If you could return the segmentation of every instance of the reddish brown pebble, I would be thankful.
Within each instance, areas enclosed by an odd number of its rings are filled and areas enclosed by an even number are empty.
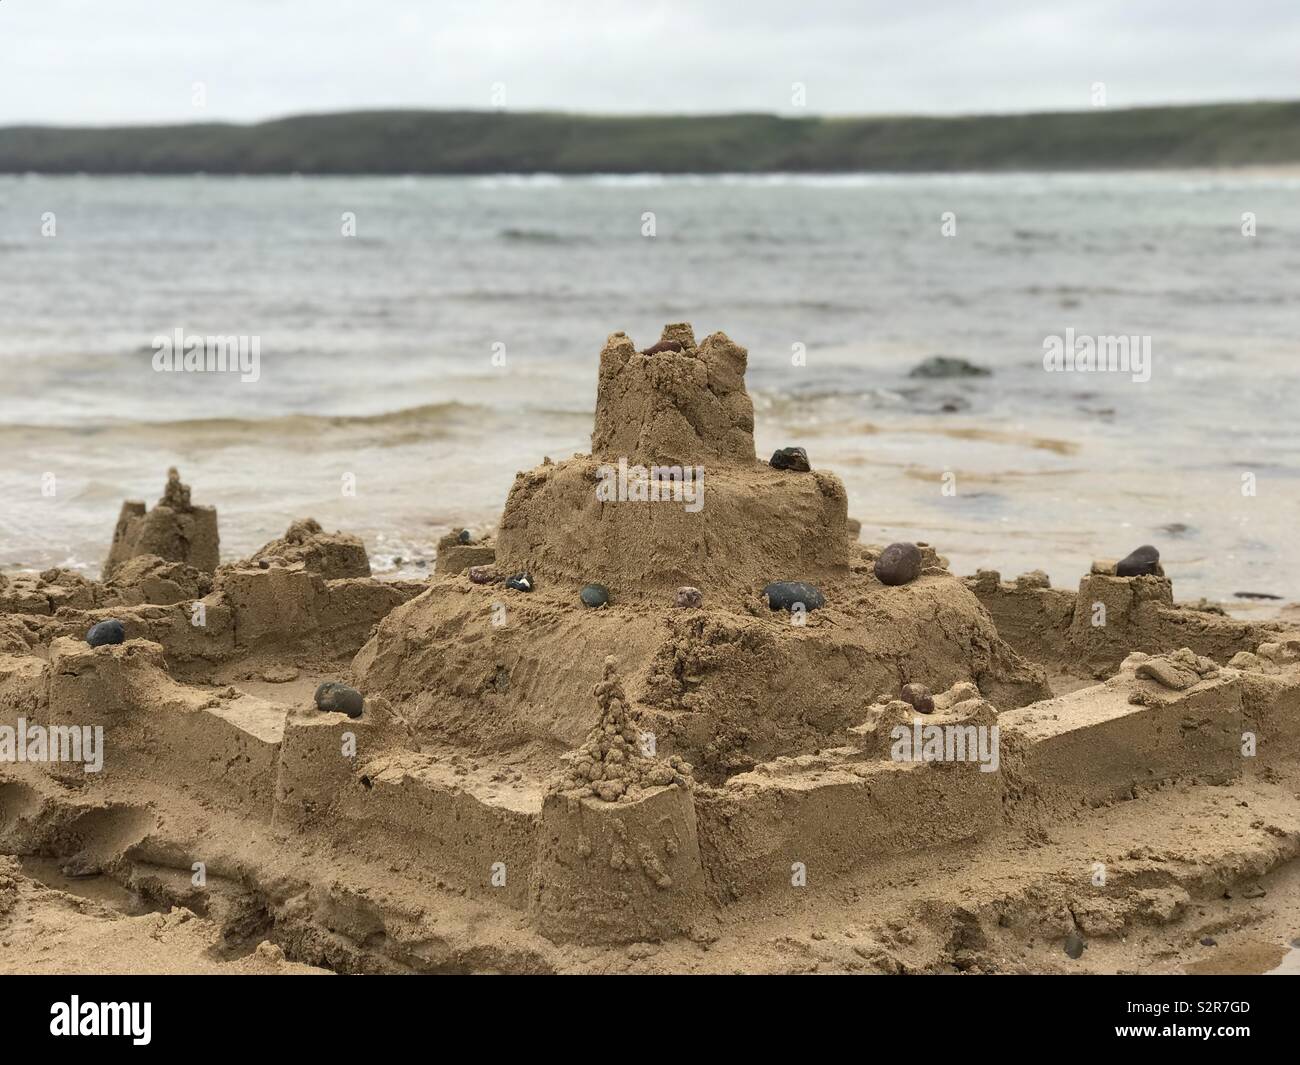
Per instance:
[[[675,596],[676,606],[682,608],[699,608],[702,604],[702,594],[699,589],[691,586],[684,586],[677,589]]]
[[[903,686],[900,693],[900,698],[911,705],[917,712],[927,714],[932,713],[934,709],[934,702],[932,694],[928,688],[920,684],[910,683]]]
[[[468,571],[469,578],[472,583],[480,584],[495,583],[501,581],[501,576],[492,566],[471,566]]]
[[[884,549],[875,564],[874,571],[878,580],[885,585],[896,586],[908,583],[919,576],[923,565],[923,557],[918,547],[911,543],[894,543]]]
[[[673,340],[662,341],[642,351],[641,354],[646,355],[652,355],[667,351],[679,352],[683,349],[681,342]]]

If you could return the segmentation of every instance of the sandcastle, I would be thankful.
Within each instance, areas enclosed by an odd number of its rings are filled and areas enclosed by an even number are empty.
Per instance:
[[[166,561],[184,563],[209,574],[216,569],[219,557],[219,543],[216,508],[192,505],[190,488],[181,482],[179,472],[173,467],[169,472],[163,495],[152,510],[148,510],[143,502],[129,501],[124,503],[113,534],[112,544],[103,572],[106,579],[112,577],[116,569],[136,556],[149,555],[158,557]]]
[[[494,560],[498,575],[529,573],[536,588],[525,596],[491,584],[444,581],[388,617],[353,662],[361,687],[392,700],[423,735],[476,751],[524,748],[539,755],[580,744],[592,722],[591,691],[609,654],[617,658],[631,697],[664,751],[681,754],[714,783],[770,757],[814,751],[854,722],[872,696],[915,678],[941,688],[973,679],[1004,705],[1018,705],[1049,693],[1041,672],[1017,656],[1000,638],[975,596],[928,550],[926,579],[889,593],[870,575],[873,553],[849,543],[844,485],[832,473],[778,471],[754,456],[752,407],[743,382],[747,352],[719,333],[696,345],[688,325],[668,326],[655,355],[640,354],[624,334],[613,335],[602,352],[591,454],[545,464],[515,478],[498,530]],[[798,619],[770,611],[759,595],[770,581],[810,581],[826,595],[827,605]],[[596,581],[611,592],[611,605],[593,613],[576,609],[579,589]],[[673,590],[686,584],[702,590],[702,609],[676,609]]]
[[[998,935],[1013,910],[1043,936],[1115,935],[1152,911],[1147,879],[1116,874],[1108,894],[1085,898],[1061,876],[1018,887],[970,889],[965,872],[1013,846],[1141,804],[1158,825],[1169,789],[1241,788],[1279,814],[1188,864],[1183,891],[1208,890],[1300,854],[1300,813],[1268,789],[1294,777],[1300,752],[1300,634],[1284,622],[1248,623],[1174,604],[1171,581],[1159,571],[1123,577],[1101,564],[1071,593],[1036,573],[1008,583],[991,570],[959,579],[930,545],[918,545],[919,574],[893,585],[876,577],[883,547],[857,544],[838,477],[756,457],[744,350],[719,332],[697,344],[689,325],[672,325],[645,352],[615,333],[601,352],[592,451],[517,474],[494,537],[448,536],[444,548],[468,548],[424,582],[375,580],[360,542],[304,519],[249,559],[218,566],[215,556],[171,558],[132,519],[115,541],[111,581],[94,583],[61,571],[0,580],[0,854],[52,856],[213,920],[230,946],[269,937],[294,959],[345,971],[559,971],[662,955],[698,969],[721,939],[748,957],[805,907],[863,933],[847,969],[971,965],[972,945]],[[35,725],[67,742],[75,730],[102,728],[102,766],[5,759],[5,727],[27,739]],[[311,693],[322,680],[345,680],[366,696],[361,718],[316,710]],[[120,619],[125,642],[91,648],[83,637],[92,623]],[[774,610],[772,582],[802,582],[804,602]],[[902,937],[896,912],[911,913],[927,937]],[[609,600],[588,609],[578,593],[597,582]],[[678,606],[681,585],[699,589],[699,605]]]

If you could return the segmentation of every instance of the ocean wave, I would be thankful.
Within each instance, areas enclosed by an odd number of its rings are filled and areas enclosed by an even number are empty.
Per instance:
[[[449,429],[468,422],[479,424],[486,418],[501,417],[506,413],[481,404],[446,401],[376,413],[355,415],[339,414],[282,413],[261,418],[232,416],[140,420],[116,419],[78,422],[74,424],[13,424],[0,426],[0,439],[11,435],[40,433],[65,434],[72,432],[97,435],[158,433],[170,435],[180,432],[197,436],[215,434],[305,435],[351,428],[417,427],[425,429]]]
[[[510,242],[567,246],[589,243],[586,239],[550,230],[522,228],[518,227],[507,227],[498,232],[498,239]]]

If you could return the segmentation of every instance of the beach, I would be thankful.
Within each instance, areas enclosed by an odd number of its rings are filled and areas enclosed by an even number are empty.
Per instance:
[[[586,449],[517,471],[488,530],[453,526],[434,543],[433,574],[375,574],[363,537],[304,518],[243,558],[221,544],[228,506],[170,468],[155,500],[123,500],[97,581],[70,567],[0,576],[0,918],[12,945],[4,971],[84,971],[78,956],[120,923],[123,935],[94,958],[97,971],[275,973],[953,973],[1293,973],[1300,741],[1300,627],[1292,606],[1261,620],[1175,597],[1174,562],[1148,543],[1056,583],[1042,568],[961,575],[930,540],[877,541],[853,518],[846,482],[795,444],[761,457],[746,346],[675,321],[648,337],[613,331],[586,364],[596,394]]]

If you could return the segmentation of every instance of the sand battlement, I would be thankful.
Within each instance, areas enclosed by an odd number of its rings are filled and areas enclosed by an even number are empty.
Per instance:
[[[600,460],[617,462],[622,457],[632,464],[678,466],[706,464],[751,463],[755,461],[753,406],[744,383],[748,352],[720,332],[710,335],[697,347],[689,324],[666,325],[658,343],[639,353],[626,333],[611,334],[600,354],[595,423],[592,435],[592,456]]]

